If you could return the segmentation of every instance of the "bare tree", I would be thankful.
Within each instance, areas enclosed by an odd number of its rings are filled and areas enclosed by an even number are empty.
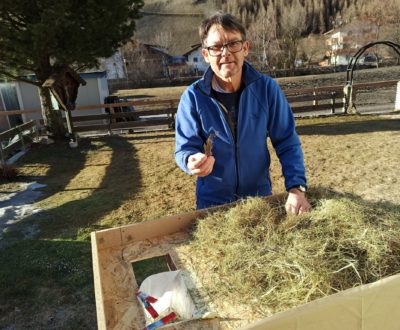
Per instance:
[[[281,66],[282,52],[277,35],[277,14],[274,7],[270,6],[266,11],[264,6],[248,30],[248,35],[251,42],[251,57],[254,65],[261,70],[266,70]]]
[[[388,21],[392,26],[389,33],[388,34],[385,39],[388,39],[398,44],[400,44],[400,1],[398,0],[392,0],[388,6],[390,13],[390,15],[388,15]],[[397,65],[399,65],[400,63],[400,56],[394,51],[395,50],[390,48],[389,51],[390,54],[397,59]]]
[[[170,48],[174,41],[173,38],[172,31],[161,31],[157,33],[154,38],[154,44],[162,47],[167,49],[171,49]]]
[[[159,78],[163,77],[165,75],[164,70],[165,66],[163,62],[164,58],[161,52],[155,52],[150,48],[133,39],[123,46],[121,50],[123,56],[126,61],[128,74],[130,79],[136,81],[140,80],[143,81],[151,81],[152,79]]]
[[[299,0],[294,0],[291,7],[285,7],[281,12],[282,14],[280,24],[282,37],[281,38],[282,49],[284,49],[286,53],[286,59],[287,59],[285,67],[290,68],[294,68],[294,63],[297,56],[298,47],[302,34],[306,29],[306,21],[307,13],[305,7],[302,6]]]

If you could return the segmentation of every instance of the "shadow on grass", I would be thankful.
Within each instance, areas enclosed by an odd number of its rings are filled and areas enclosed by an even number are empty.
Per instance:
[[[58,240],[22,240],[3,249],[0,255],[0,288],[1,292],[0,299],[0,328],[21,329],[69,328],[92,329],[96,328],[93,280],[91,269],[91,251],[89,242],[85,242]]]
[[[87,329],[96,329],[96,321],[90,244],[87,240],[91,231],[103,229],[97,222],[107,214],[118,208],[127,198],[131,198],[141,186],[141,178],[133,145],[124,138],[118,137],[106,137],[95,139],[82,139],[78,149],[71,149],[63,145],[40,146],[38,151],[33,150],[23,159],[23,163],[30,164],[39,163],[48,169],[47,173],[42,175],[40,182],[48,185],[41,199],[54,198],[50,204],[57,206],[26,218],[3,236],[0,256],[0,328],[29,328],[34,329],[57,328],[70,329],[74,328]],[[79,175],[86,171],[94,171],[101,164],[106,165],[105,173],[100,171],[97,179],[95,175],[88,175],[84,184],[75,183],[72,189],[68,187],[72,180],[79,180]],[[34,239],[24,239],[23,229],[30,226],[36,226],[40,230]],[[94,164],[86,163],[90,152],[95,152],[101,156],[89,160]],[[63,195],[80,192],[81,189],[85,194],[64,199]],[[101,152],[107,153],[102,157]],[[89,183],[93,180],[93,186]]]
[[[151,134],[151,133],[144,135],[134,136],[136,135],[130,135],[126,137],[128,138],[126,139],[134,141],[137,140],[143,141],[141,140],[150,140],[164,138],[175,138],[175,133],[176,132],[172,131],[171,132],[163,134]]]
[[[322,123],[309,125],[299,126],[296,129],[299,135],[345,135],[363,133],[383,132],[390,131],[400,131],[400,120],[396,119],[383,119],[381,120],[355,121],[351,122]]]
[[[74,239],[78,237],[88,238],[91,231],[104,229],[95,223],[110,212],[118,208],[127,198],[131,198],[141,186],[141,179],[132,144],[125,138],[113,136],[108,137],[85,139],[81,140],[78,149],[71,149],[65,146],[52,146],[46,149],[46,157],[41,151],[37,156],[33,150],[32,155],[23,161],[27,163],[39,162],[48,166],[49,170],[40,182],[46,184],[42,198],[54,198],[53,195],[58,194],[57,199],[52,200],[51,205],[59,205],[26,218],[21,223],[21,227],[34,223],[39,226],[39,238],[51,238]],[[72,180],[79,180],[80,173],[86,171],[96,171],[100,168],[99,177],[89,173],[86,184],[79,185],[79,181],[72,187],[67,187]],[[103,153],[111,153],[111,156],[106,155],[100,158],[99,162],[86,163],[88,156],[90,152]],[[101,167],[106,166],[105,173],[101,172]],[[75,193],[73,197],[66,196]]]
[[[131,100],[146,98],[154,98],[155,96],[156,95],[142,94],[139,94],[135,95],[126,95],[125,97],[129,98],[130,100],[133,99]]]

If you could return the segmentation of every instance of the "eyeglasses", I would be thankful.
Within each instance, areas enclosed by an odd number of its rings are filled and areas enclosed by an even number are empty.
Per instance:
[[[208,51],[208,53],[212,56],[220,56],[222,53],[224,49],[228,49],[229,52],[234,53],[241,51],[243,48],[243,40],[239,40],[235,41],[232,41],[222,45],[217,45],[206,47],[205,47]]]

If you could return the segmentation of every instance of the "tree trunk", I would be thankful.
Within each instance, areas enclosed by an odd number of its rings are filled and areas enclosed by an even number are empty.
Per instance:
[[[62,117],[61,110],[54,110],[51,100],[51,93],[49,88],[40,87],[40,95],[42,111],[42,116],[44,120],[44,124],[47,130],[51,133],[52,137],[56,140],[60,140],[65,139],[66,130],[64,126]]]

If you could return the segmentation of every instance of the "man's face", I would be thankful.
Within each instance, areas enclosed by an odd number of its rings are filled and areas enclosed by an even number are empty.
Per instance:
[[[249,47],[249,42],[244,40],[242,50],[233,53],[225,47],[220,55],[216,56],[212,56],[207,49],[203,49],[202,52],[204,58],[207,63],[209,63],[215,75],[224,81],[230,81],[236,77],[240,79],[243,65],[245,57],[248,55]],[[206,41],[206,47],[219,46],[235,41],[241,41],[242,39],[241,33],[237,31],[226,31],[220,25],[215,25],[210,28]]]

